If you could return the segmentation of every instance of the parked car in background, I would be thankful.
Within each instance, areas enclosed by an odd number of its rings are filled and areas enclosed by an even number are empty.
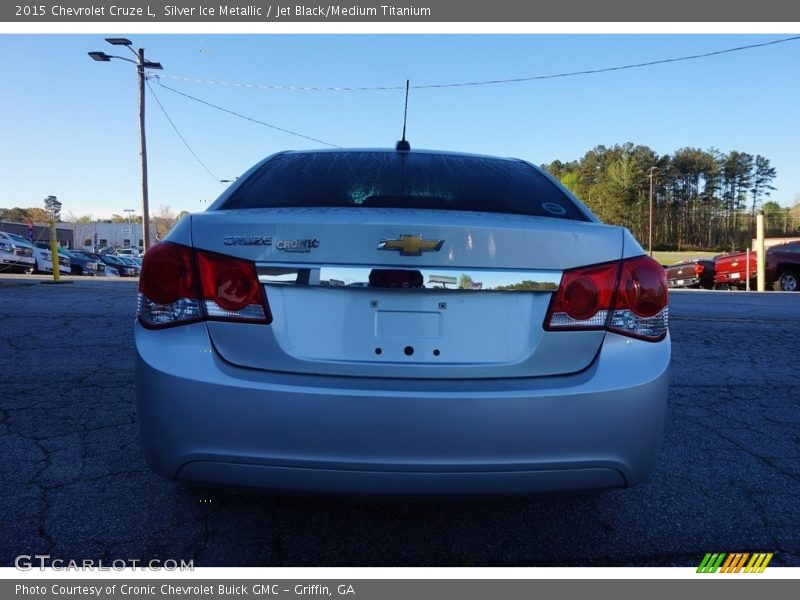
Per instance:
[[[46,261],[44,269],[37,267],[37,271],[46,271],[52,273],[52,265],[50,244],[45,242],[37,242],[35,245],[34,256],[36,256],[36,252],[37,250],[45,256],[44,261]],[[73,274],[71,259],[69,255],[60,251],[60,248],[57,257],[59,265],[59,273],[63,275]]]
[[[715,268],[714,261],[710,259],[692,259],[681,261],[666,268],[667,283],[670,288],[699,288],[712,289],[714,285]]]
[[[100,261],[59,246],[58,252],[63,255],[69,258],[71,273],[75,275],[91,276],[104,275],[104,264]]]
[[[126,262],[124,258],[109,254],[101,255],[101,260],[105,263],[108,268],[110,266],[115,268],[120,276],[125,277],[133,277],[139,275],[139,268]]]
[[[399,148],[395,149],[282,152],[261,162],[230,186],[207,211],[181,219],[163,242],[147,249],[139,284],[138,317],[135,329],[137,411],[145,458],[156,472],[169,479],[221,486],[389,494],[478,494],[560,492],[632,486],[644,480],[653,469],[661,442],[667,400],[670,354],[666,275],[625,228],[602,224],[577,198],[546,172],[522,160]],[[446,290],[436,283],[445,279],[458,284]]]
[[[32,271],[35,267],[35,260],[33,256],[33,246],[29,242],[21,243],[9,234],[4,232],[0,232],[0,272],[25,272]]]
[[[53,273],[53,265],[51,253],[49,245],[39,242],[31,246],[33,255],[35,262],[34,272],[49,273]],[[65,275],[70,275],[70,264],[68,258],[59,256],[56,260],[59,266],[59,273]],[[30,242],[24,238],[15,234],[7,234],[22,244],[30,244]]]
[[[780,291],[800,291],[800,241],[770,246],[765,253],[765,287]],[[750,251],[749,256],[749,266],[747,260],[747,252],[735,252],[722,255],[715,258],[715,286],[719,288],[745,288],[749,274],[751,289],[756,289],[757,281],[757,253]]]
[[[132,270],[132,272],[129,272],[130,276],[137,277],[139,276],[141,269],[140,265],[134,258],[120,255],[112,257],[115,258]]]
[[[131,257],[139,257],[140,253],[137,248],[129,247],[121,248],[116,250],[116,255],[120,256]]]
[[[106,256],[85,250],[76,250],[75,252],[78,254],[99,262],[99,267],[98,274],[101,274],[105,276],[121,276],[120,270],[121,265],[114,261],[106,260]]]

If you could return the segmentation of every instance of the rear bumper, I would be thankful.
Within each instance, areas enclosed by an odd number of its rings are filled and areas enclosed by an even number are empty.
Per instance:
[[[668,388],[669,337],[656,344],[609,335],[590,368],[570,376],[496,380],[422,380],[370,379],[274,373],[236,367],[222,361],[212,348],[203,322],[155,332],[136,324],[137,407],[145,456],[152,469],[166,478],[231,487],[358,493],[418,494],[476,494],[554,492],[623,487],[643,481],[654,467],[661,441]]]
[[[686,278],[675,278],[667,280],[668,287],[690,287],[700,285],[704,282],[700,278],[694,277],[688,277]]]

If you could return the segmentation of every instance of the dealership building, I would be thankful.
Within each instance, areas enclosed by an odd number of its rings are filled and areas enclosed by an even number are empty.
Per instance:
[[[139,248],[143,246],[142,231],[142,224],[132,223],[122,223],[101,222],[97,223],[56,223],[56,238],[59,245],[66,248],[91,250],[106,247],[112,247],[116,248],[133,247]],[[0,230],[18,235],[27,239],[33,239],[34,243],[39,242],[50,243],[50,230],[48,225],[35,224],[31,227],[26,223],[0,221]],[[155,224],[150,223],[150,237],[153,242],[157,241]]]
[[[89,249],[107,247],[121,248],[134,247],[139,248],[143,247],[142,225],[138,223],[119,223],[101,222],[99,223],[78,223],[60,224],[72,228],[74,243],[72,247]],[[153,242],[157,241],[155,224],[150,223],[150,238]]]

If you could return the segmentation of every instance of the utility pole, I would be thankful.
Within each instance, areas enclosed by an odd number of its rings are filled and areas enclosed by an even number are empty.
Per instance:
[[[649,256],[652,257],[653,251],[653,192],[654,182],[653,184],[654,173],[658,169],[654,166],[650,168],[649,176],[649,224],[648,235],[649,233],[648,250]]]
[[[145,60],[144,48],[138,48],[134,50],[132,42],[126,38],[106,38],[107,43],[117,46],[125,46],[136,56],[136,60],[95,51],[87,53],[93,60],[101,62],[108,62],[113,58],[136,64],[137,68],[139,117],[139,129],[141,168],[142,220],[142,240],[143,252],[151,246],[150,233],[149,200],[148,187],[146,142],[145,127],[145,69],[163,69],[161,63]]]
[[[145,130],[145,67],[144,48],[139,48],[137,53],[138,59],[137,70],[138,76],[139,98],[139,124],[141,167],[142,203],[142,246],[145,253],[150,247],[150,230],[148,180],[147,167],[146,137]],[[138,240],[134,240],[133,239],[138,249]]]

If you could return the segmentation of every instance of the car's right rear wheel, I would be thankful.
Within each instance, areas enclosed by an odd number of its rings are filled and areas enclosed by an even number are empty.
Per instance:
[[[775,291],[798,291],[798,276],[794,271],[786,270],[781,272],[778,279],[774,284]]]

